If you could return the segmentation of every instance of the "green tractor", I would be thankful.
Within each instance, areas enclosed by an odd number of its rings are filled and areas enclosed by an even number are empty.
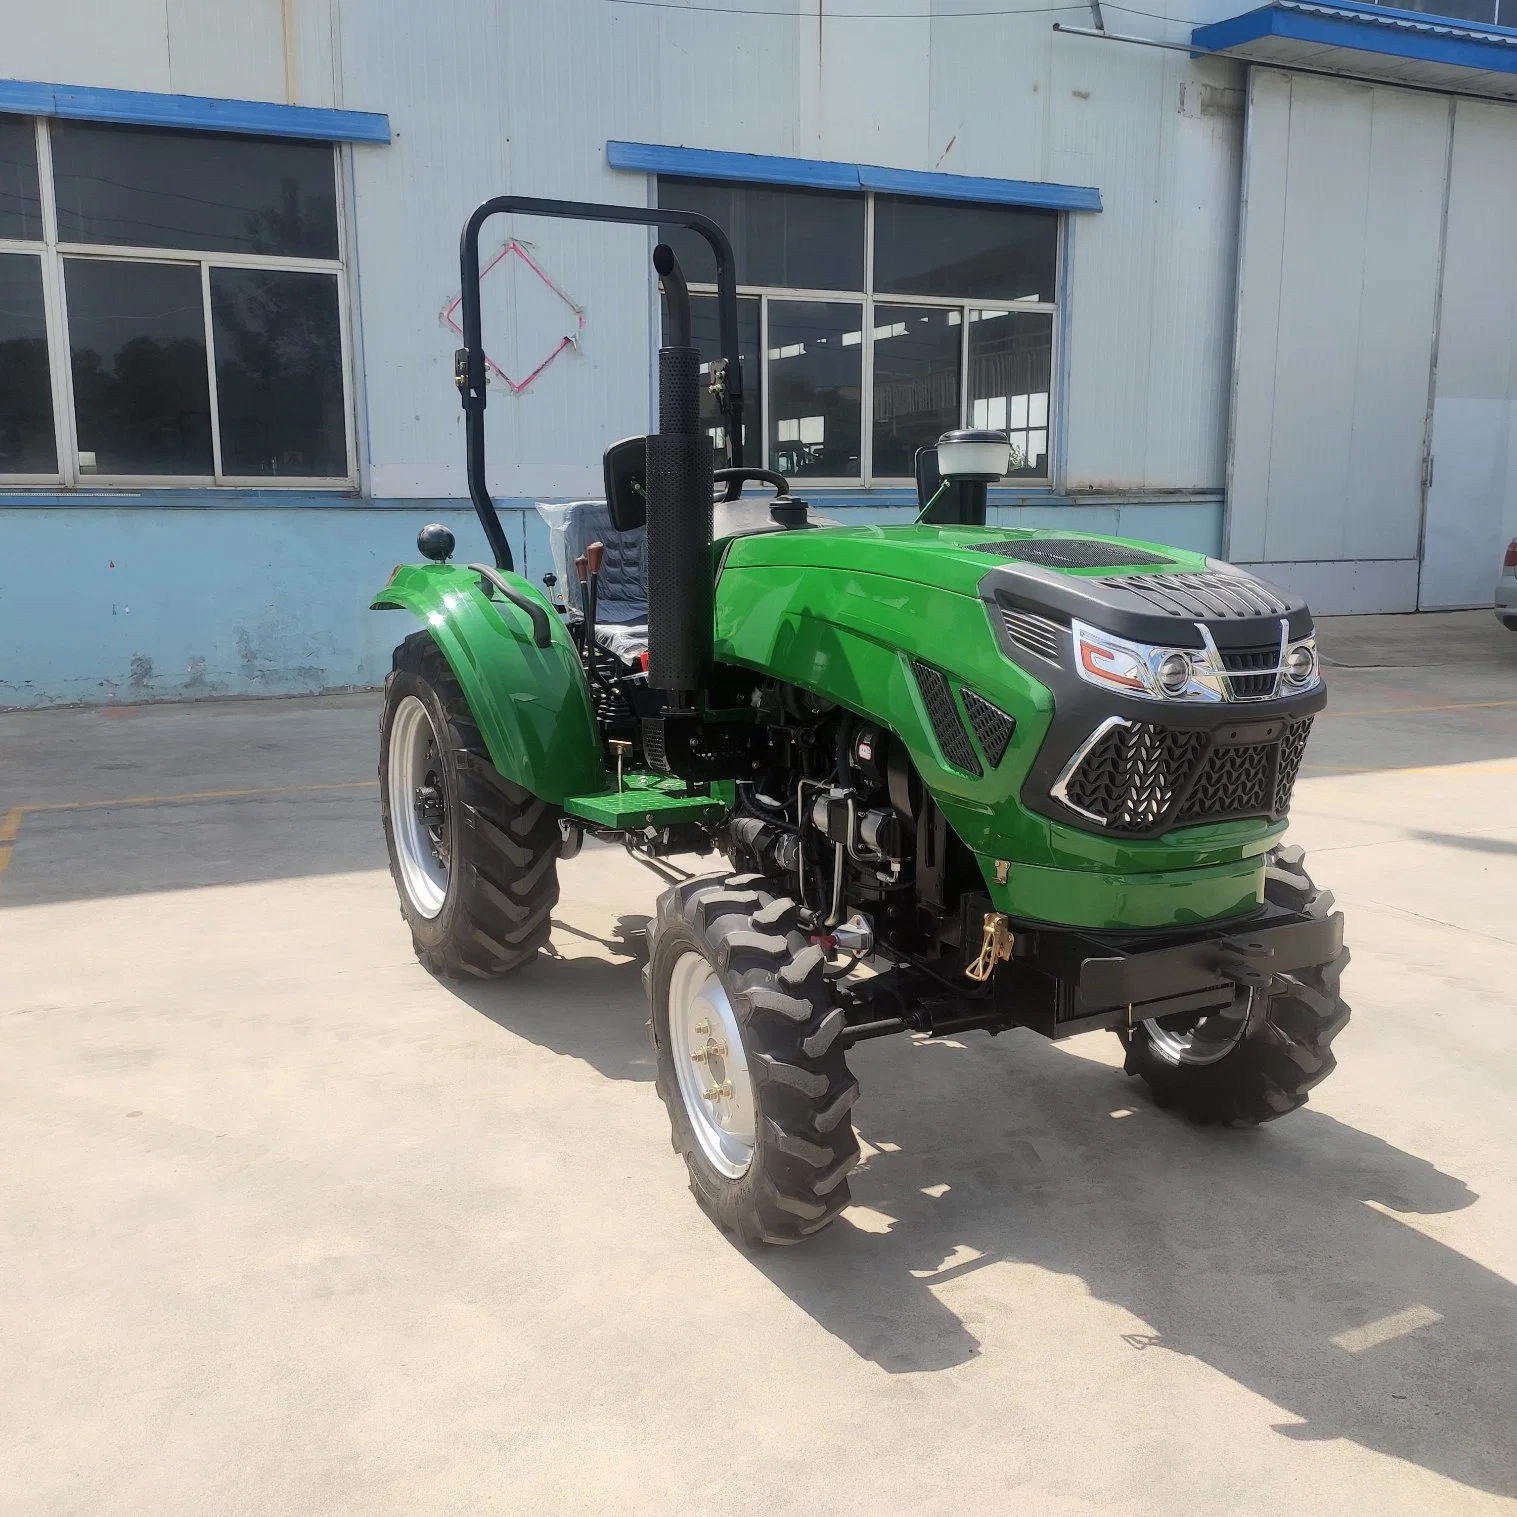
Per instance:
[[[428,564],[398,568],[373,604],[412,611],[426,628],[400,643],[386,687],[379,758],[384,827],[402,908],[422,963],[441,976],[496,978],[523,967],[548,942],[559,867],[591,837],[618,842],[669,880],[648,930],[647,989],[659,1091],[697,1198],[715,1221],[747,1242],[793,1243],[825,1228],[849,1202],[848,1172],[858,1160],[848,1048],[867,1038],[1029,1028],[1051,1039],[1107,1028],[1159,1103],[1202,1123],[1258,1124],[1294,1110],[1335,1065],[1329,1046],[1350,1015],[1340,996],[1342,918],[1281,838],[1313,716],[1326,703],[1310,614],[1303,601],[1227,564],[1169,547],[1069,532],[987,527],[987,486],[1008,469],[1005,433],[953,432],[918,457],[919,516],[910,526],[838,526],[815,517],[778,474],[744,466],[733,254],[721,228],[695,213],[499,197],[475,210],[461,237],[464,346],[457,355],[471,496],[496,562],[452,565],[453,534],[429,525],[418,540]],[[613,444],[605,456],[606,505],[563,527],[563,588],[548,574],[545,593],[519,574],[485,482],[479,234],[490,215],[515,213],[688,228],[709,242],[717,263],[721,358],[702,369],[683,273],[667,245],[654,249],[668,340],[659,355],[659,432]],[[696,852],[725,860],[715,872],[688,878],[666,860]],[[701,423],[703,384],[722,408],[719,431]]]

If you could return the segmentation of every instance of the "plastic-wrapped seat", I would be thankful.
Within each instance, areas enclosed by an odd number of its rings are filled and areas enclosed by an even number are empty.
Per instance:
[[[635,663],[647,647],[646,533],[643,528],[622,532],[613,528],[605,501],[581,501],[562,505],[539,504],[537,508],[548,527],[555,572],[571,608],[583,616],[584,610],[574,563],[594,541],[602,542],[605,550],[600,575],[597,603],[597,641],[627,663]]]

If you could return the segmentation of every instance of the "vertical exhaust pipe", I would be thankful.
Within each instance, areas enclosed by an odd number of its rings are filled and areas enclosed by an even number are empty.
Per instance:
[[[700,357],[691,340],[690,301],[686,281],[671,247],[659,243],[652,259],[661,281],[668,314],[669,343],[659,349],[659,430],[646,441],[646,471],[649,638],[649,685],[664,693],[668,709],[689,711],[694,709],[696,694],[707,684],[712,664],[712,606],[713,458],[711,444],[699,428]]]

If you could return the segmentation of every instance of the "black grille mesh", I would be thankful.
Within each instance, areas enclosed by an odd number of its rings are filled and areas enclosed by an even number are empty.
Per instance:
[[[1229,619],[1262,616],[1285,616],[1290,608],[1272,588],[1248,575],[1203,571],[1114,577],[1101,581],[1106,585],[1139,597],[1165,614],[1190,619]]]
[[[1278,746],[1278,741],[1212,748],[1176,818],[1178,824],[1193,824],[1212,818],[1254,813],[1269,813],[1273,808],[1272,769]]]
[[[1275,812],[1282,813],[1289,808],[1294,784],[1299,774],[1306,746],[1312,727],[1312,718],[1306,718],[1288,729],[1281,741],[1275,788]]]
[[[948,761],[957,768],[978,777],[984,773],[957,711],[947,677],[940,670],[914,659],[911,664],[939,745]]]
[[[1071,775],[1065,792],[1072,805],[1101,819],[1108,826],[1125,830],[1148,830],[1167,814],[1209,741],[1206,734],[1159,727],[1145,722],[1115,725],[1102,736]]]
[[[1282,815],[1288,810],[1312,724],[1309,718],[1289,725],[1279,737],[1249,744],[1213,745],[1209,733],[1176,731],[1146,723],[1119,724],[1104,733],[1065,782],[1065,797],[1070,804],[1097,818],[1114,831],[1147,832],[1167,826],[1192,826],[1236,817]]]
[[[1243,700],[1267,699],[1274,696],[1278,680],[1281,647],[1278,637],[1275,641],[1250,648],[1220,650],[1223,665],[1229,676],[1229,681],[1234,699]]]
[[[1053,568],[1107,568],[1173,564],[1173,559],[1138,548],[1103,541],[1072,538],[1032,538],[965,545],[976,551]]]
[[[964,707],[975,735],[991,768],[999,767],[1015,729],[1015,719],[988,702],[966,686],[961,691]]]

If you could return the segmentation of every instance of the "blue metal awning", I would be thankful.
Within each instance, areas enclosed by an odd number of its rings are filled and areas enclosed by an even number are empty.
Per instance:
[[[772,156],[613,140],[606,143],[606,163],[612,168],[675,177],[749,182],[759,184],[853,191],[870,190],[897,195],[1068,211],[1099,212],[1103,208],[1099,188],[896,169],[871,165]]]
[[[346,141],[385,144],[391,141],[391,127],[386,114],[300,106],[239,99],[229,99],[0,79],[0,113],[8,113],[252,135],[263,135],[334,142]]]
[[[1455,93],[1517,101],[1517,30],[1346,0],[1323,3],[1312,0],[1275,0],[1261,8],[1192,30],[1191,45],[1194,52],[1232,56],[1245,61],[1348,75]]]

